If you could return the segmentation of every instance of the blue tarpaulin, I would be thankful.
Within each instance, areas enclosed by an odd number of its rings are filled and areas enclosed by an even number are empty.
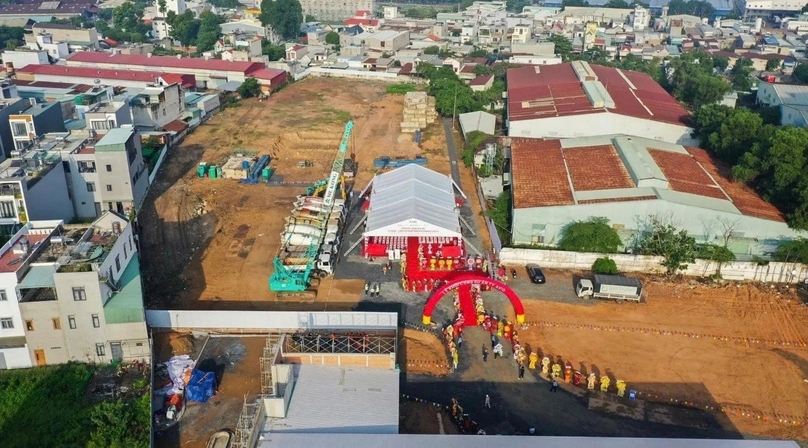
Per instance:
[[[191,401],[204,403],[210,399],[215,394],[216,384],[216,378],[214,372],[205,372],[195,369],[192,373],[190,380],[185,389],[186,396],[187,400]]]

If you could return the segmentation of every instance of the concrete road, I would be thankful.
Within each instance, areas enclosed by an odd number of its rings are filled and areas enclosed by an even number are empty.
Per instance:
[[[452,118],[444,118],[443,123],[451,165],[451,171],[452,177],[459,188],[463,189],[461,182],[458,164],[458,159],[452,132],[453,122]]]

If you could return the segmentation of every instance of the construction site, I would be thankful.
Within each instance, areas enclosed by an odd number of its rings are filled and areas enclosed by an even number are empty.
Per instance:
[[[504,266],[520,273],[506,282],[512,298],[495,284],[482,287],[464,272],[489,270],[485,256],[491,249],[472,172],[456,159],[446,135],[461,149],[463,140],[429,111],[431,97],[387,95],[383,84],[337,79],[310,78],[290,85],[264,102],[248,100],[215,116],[171,151],[139,216],[144,282],[150,310],[397,312],[399,328],[373,333],[363,326],[284,333],[271,340],[236,326],[219,328],[216,343],[188,339],[188,333],[164,333],[155,344],[155,362],[164,362],[174,355],[193,354],[197,359],[218,358],[226,366],[211,412],[208,404],[190,406],[179,431],[162,436],[166,446],[204,446],[214,428],[234,428],[243,447],[249,431],[293,445],[295,428],[312,430],[314,423],[298,415],[282,421],[267,415],[271,402],[257,405],[254,399],[284,398],[283,378],[330,382],[338,373],[327,368],[311,371],[306,365],[343,366],[357,383],[377,382],[386,400],[398,399],[395,416],[379,401],[381,433],[400,432],[426,434],[454,434],[462,431],[452,425],[451,400],[460,402],[467,417],[490,434],[526,434],[531,427],[540,435],[572,436],[808,439],[808,310],[793,287],[730,282],[720,286],[696,281],[642,278],[648,299],[639,304],[583,301],[574,294],[573,279],[579,272],[545,270],[546,285],[530,284],[523,266]],[[480,308],[519,329],[520,347],[584,374],[610,378],[612,387],[603,393],[562,380],[559,393],[550,395],[548,378],[534,365],[523,379],[517,376],[516,347],[501,358],[481,354],[492,349],[488,332],[475,323]],[[440,330],[458,314],[470,320],[462,346],[449,348]],[[447,282],[461,282],[459,298],[438,287]],[[373,416],[366,415],[344,425],[374,426]],[[307,394],[332,393],[303,388],[306,404],[319,403]],[[430,225],[413,224],[401,218],[404,211]],[[398,370],[405,376],[400,391],[390,375]],[[616,383],[624,382],[626,397],[616,395]],[[484,406],[488,394],[494,405]]]

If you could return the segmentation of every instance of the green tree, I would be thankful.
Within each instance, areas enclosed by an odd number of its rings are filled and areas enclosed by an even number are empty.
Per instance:
[[[145,394],[132,403],[127,403],[121,400],[101,402],[90,410],[90,421],[95,428],[87,444],[88,448],[147,448],[149,444],[150,394]]]
[[[237,9],[243,5],[237,0],[207,0],[207,3],[220,8]]]
[[[597,258],[593,264],[591,270],[596,274],[615,275],[619,272],[615,261],[607,257],[603,257],[601,258]]]
[[[112,15],[113,25],[117,29],[128,32],[133,32],[142,30],[142,26],[141,22],[143,15],[144,7],[128,1],[113,9]]]
[[[734,165],[746,153],[759,143],[763,126],[763,121],[760,115],[746,109],[733,109],[720,125],[717,131],[709,136],[704,146],[713,151],[718,158],[727,163]]]
[[[327,33],[325,37],[325,41],[327,44],[339,46],[340,44],[340,37],[338,33],[334,31],[330,31],[332,32]]]
[[[785,262],[796,262],[806,264],[808,264],[808,239],[804,238],[800,238],[791,241],[787,241],[779,245],[773,257],[776,261]]]
[[[624,0],[610,0],[604,4],[603,7],[606,8],[624,9],[628,9],[632,7],[633,6]]]
[[[584,0],[563,0],[562,2],[562,6],[566,8],[567,7],[585,7],[589,6],[589,5],[588,1]]]
[[[713,244],[705,244],[697,247],[696,258],[712,261],[712,262],[716,263],[716,274],[721,275],[721,269],[725,264],[736,260],[735,254],[727,247]]]
[[[715,14],[715,9],[709,2],[705,1],[689,0],[690,1],[680,0],[672,0],[668,3],[669,11],[669,15],[689,14],[704,18],[712,18]]]
[[[245,99],[259,95],[261,91],[260,86],[256,78],[248,78],[237,90],[240,96]]]
[[[611,227],[607,218],[603,217],[592,217],[585,221],[576,221],[566,226],[563,230],[561,239],[558,245],[560,249],[568,251],[606,253],[616,253],[622,242],[616,230]]]
[[[166,22],[171,27],[169,34],[172,39],[180,42],[182,46],[187,47],[195,44],[199,32],[200,22],[196,19],[192,10],[187,10],[182,14],[178,15],[172,11],[169,11],[166,18]]]
[[[503,245],[510,244],[512,237],[510,229],[511,227],[511,213],[512,209],[511,196],[509,191],[503,191],[493,202],[486,212],[486,216],[490,218],[497,230]]]
[[[224,22],[223,18],[209,11],[203,11],[199,17],[199,25],[196,43],[197,52],[203,52],[213,50],[216,43],[220,38],[222,34],[220,24]]]
[[[573,58],[573,49],[572,42],[568,39],[562,35],[558,34],[554,34],[547,40],[553,43],[555,48],[555,54],[560,55],[565,63]]]
[[[285,50],[284,46],[271,44],[268,40],[264,39],[262,42],[262,54],[268,56],[269,61],[277,61],[285,57]]]
[[[424,49],[423,52],[425,54],[435,55],[439,54],[441,50],[440,47],[436,46],[429,46]]]
[[[158,0],[158,10],[160,13],[162,17],[164,17],[167,11],[167,4],[166,0]]]
[[[730,116],[734,114],[735,109],[729,107],[724,105],[715,104],[711,104],[699,108],[694,111],[691,117],[694,124],[694,131],[692,135],[700,140],[702,146],[713,151],[713,147],[709,145],[709,140],[711,135],[719,131],[723,122]]]
[[[487,50],[478,48],[468,53],[467,57],[480,58],[488,58],[490,55]]]
[[[444,78],[430,83],[430,90],[435,97],[436,109],[441,116],[448,117],[452,117],[459,114],[475,111],[481,109],[481,105],[475,96],[474,92],[471,88],[461,81]]]
[[[661,265],[665,267],[668,275],[675,275],[679,270],[687,268],[688,264],[695,261],[695,239],[689,236],[685,230],[678,230],[671,224],[662,223],[659,219],[651,217],[651,232],[643,237],[640,241],[639,248],[640,252],[645,255],[663,256]]]
[[[779,69],[782,61],[778,59],[771,59],[767,61],[765,68],[766,71],[774,71]]]
[[[725,56],[718,56],[713,58],[713,64],[714,68],[720,72],[724,72],[728,67],[729,65],[729,58]]]
[[[753,62],[749,59],[743,58],[739,58],[733,67],[730,72],[730,76],[734,89],[739,91],[746,92],[750,91],[752,87],[750,76],[753,69]]]
[[[517,13],[521,13],[524,9],[524,7],[529,6],[533,4],[533,0],[506,0],[506,8],[508,11],[512,11]]]
[[[300,32],[300,27],[303,22],[303,14],[301,5],[298,0],[262,0],[261,5],[261,11],[259,19],[263,25],[272,27],[273,31],[287,40],[291,40],[297,37]]]
[[[804,83],[808,83],[808,64],[800,64],[794,69],[793,74],[799,81]]]
[[[9,39],[4,42],[4,48],[7,50],[15,50],[19,45],[19,41],[15,39]]]

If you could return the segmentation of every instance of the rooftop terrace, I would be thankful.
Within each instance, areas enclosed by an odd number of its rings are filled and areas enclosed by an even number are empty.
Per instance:
[[[37,181],[46,175],[55,166],[61,162],[63,153],[70,153],[83,147],[88,141],[90,133],[76,132],[67,132],[65,133],[53,133],[47,134],[35,141],[26,149],[19,151],[12,151],[12,157],[0,163],[0,180],[16,180],[25,179],[30,189]]]

